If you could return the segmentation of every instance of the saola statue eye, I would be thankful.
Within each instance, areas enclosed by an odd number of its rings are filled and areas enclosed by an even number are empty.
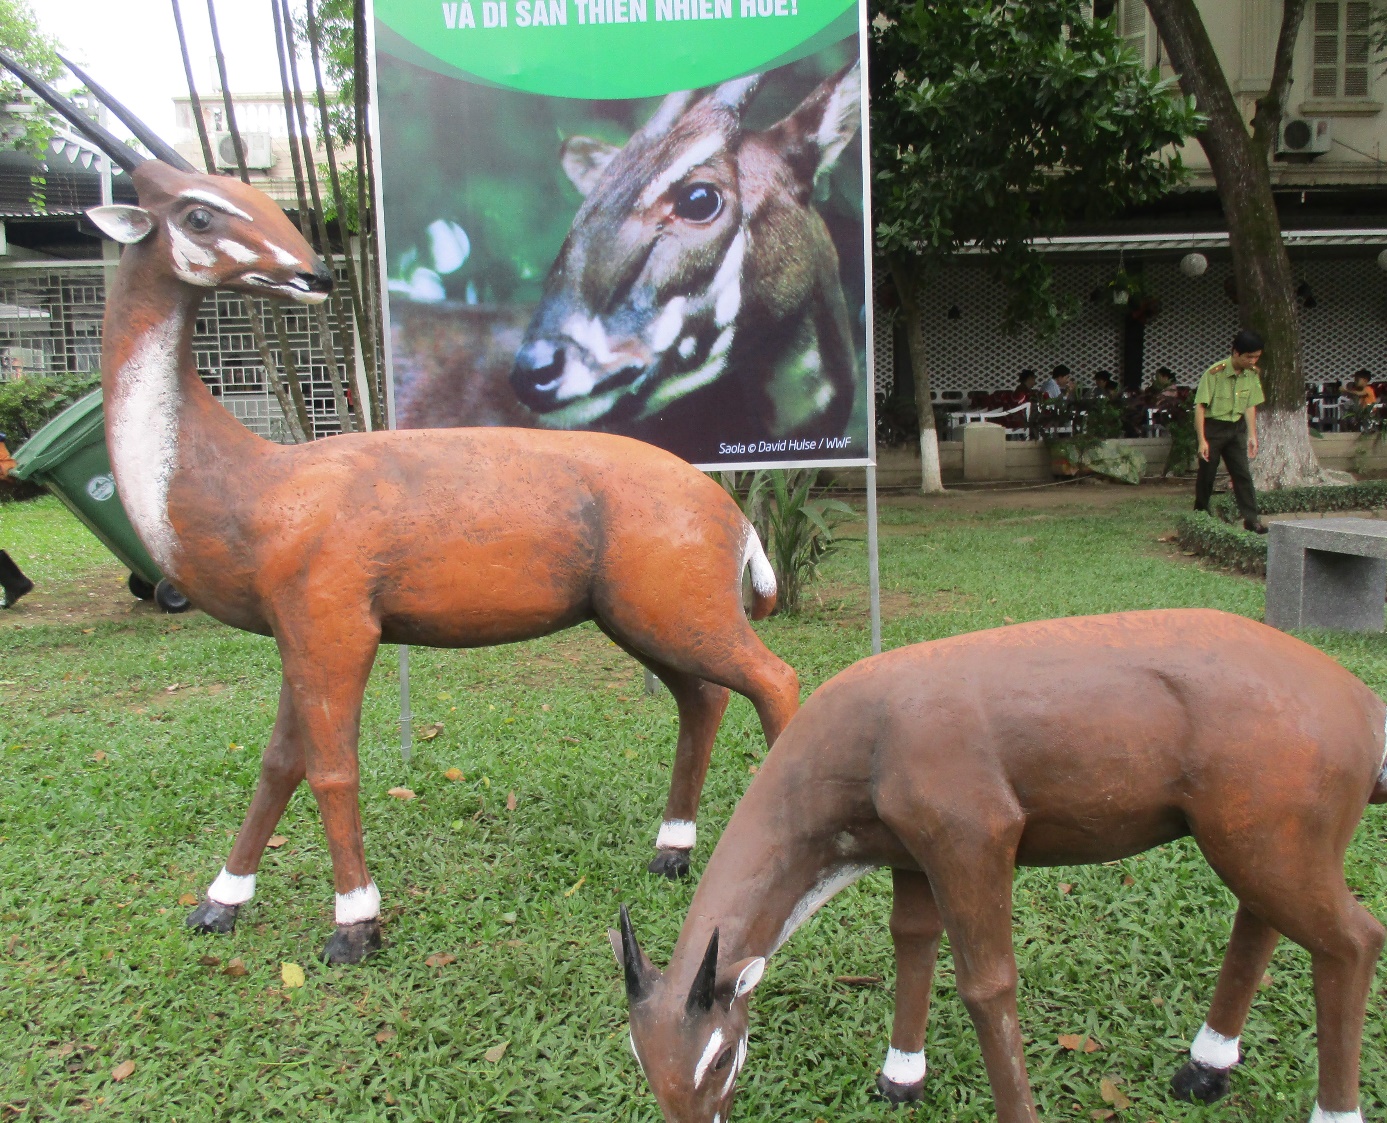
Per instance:
[[[735,1054],[735,1047],[729,1046],[722,1051],[716,1059],[712,1067],[714,1072],[724,1070],[731,1062]]]
[[[692,183],[679,188],[673,208],[676,216],[687,221],[698,223],[706,223],[712,221],[721,211],[723,204],[722,196],[713,185],[706,183]]]
[[[189,212],[185,220],[187,225],[194,231],[203,232],[210,228],[212,221],[212,213],[206,208],[198,207]]]

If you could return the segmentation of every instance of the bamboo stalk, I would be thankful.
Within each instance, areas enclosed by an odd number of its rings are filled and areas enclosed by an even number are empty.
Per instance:
[[[312,440],[312,432],[306,413],[299,414],[284,384],[285,380],[273,358],[262,317],[254,299],[249,296],[245,298],[253,340],[262,360],[267,381],[279,404],[295,442]],[[225,110],[241,181],[249,185],[250,179],[245,154],[245,149],[236,120],[213,0],[207,0],[209,21]],[[278,334],[282,340],[288,339],[281,310],[272,305],[272,314]],[[281,359],[292,364],[292,356],[281,353]],[[214,165],[209,165],[209,174],[216,174]]]
[[[215,162],[202,111],[202,104],[197,90],[191,63],[180,9],[179,0],[171,0],[173,15],[180,46],[181,55],[196,129],[203,155],[205,166],[210,174],[215,174]]]
[[[290,66],[289,71],[293,89],[293,104],[298,116],[298,130],[306,145],[303,165],[312,203],[313,217],[324,252],[329,252],[331,244],[326,224],[316,172],[307,140],[310,136],[304,100],[296,67]],[[298,58],[293,27],[286,0],[281,0],[282,30],[285,40],[287,57],[292,60]],[[335,291],[328,297],[341,334],[345,319],[342,312],[340,295]],[[334,394],[338,392],[340,385],[340,369],[337,364],[337,352],[334,345],[332,352],[334,383]],[[352,408],[360,429],[365,429],[364,414],[358,396]],[[323,302],[316,306],[324,331],[328,330],[327,308]],[[355,377],[355,354],[344,346],[342,351],[350,356],[349,361]]]
[[[339,237],[343,248],[355,328],[362,343],[362,355],[368,399],[372,416],[376,417],[375,357],[365,345],[365,309],[355,261],[350,248],[350,239],[345,214],[345,206],[322,75],[320,33],[313,0],[305,0],[306,23],[316,89],[315,93],[329,174],[329,184],[334,204]],[[356,354],[353,350],[352,361],[355,369]]]
[[[368,229],[375,224],[367,222],[368,200],[369,154],[367,142],[369,130],[369,64],[366,29],[366,0],[353,0],[354,68],[355,77],[354,90],[355,142],[357,165],[357,196],[358,234],[362,294],[366,315],[366,345],[371,358],[373,375],[371,403],[375,428],[385,428],[385,415],[381,355],[378,344],[380,325],[378,317],[378,275],[372,268],[372,247]]]

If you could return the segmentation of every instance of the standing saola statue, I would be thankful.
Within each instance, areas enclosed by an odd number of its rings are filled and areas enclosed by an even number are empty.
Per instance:
[[[941,934],[949,935],[958,989],[977,1030],[1000,1123],[1037,1123],[1024,1057],[1011,929],[1013,868],[1114,861],[1190,834],[1240,904],[1210,1010],[1172,1087],[1179,1097],[1211,1102],[1227,1092],[1245,1019],[1280,934],[1310,951],[1316,1000],[1319,1089],[1311,1123],[1360,1123],[1358,1077],[1364,1010],[1385,933],[1344,882],[1344,855],[1367,803],[1387,801],[1383,702],[1334,660],[1294,638],[1242,617],[1187,609],[1043,621],[917,645],[865,660],[830,680],[809,699],[771,751],[728,824],[703,875],[665,974],[642,954],[623,908],[621,933],[610,934],[627,982],[633,1049],[668,1121],[727,1123],[746,1050],[749,995],[770,956],[832,895],[875,867],[892,868],[894,900],[890,923],[897,968],[895,1020],[878,1088],[893,1103],[923,1098],[924,1043],[932,977]]]
[[[861,72],[855,63],[824,81],[787,117],[761,132],[746,130],[742,118],[762,78],[755,74],[706,90],[669,93],[653,116],[620,148],[581,136],[564,142],[562,168],[584,199],[550,273],[510,375],[515,395],[549,427],[601,429],[651,439],[698,462],[711,459],[717,449],[687,446],[687,434],[721,432],[733,421],[739,436],[782,438],[807,433],[837,437],[845,433],[858,383],[855,349],[834,243],[813,202],[814,182],[831,168],[859,129]]]
[[[205,931],[229,932],[240,906],[251,899],[262,853],[295,788],[306,778],[320,808],[334,871],[337,928],[323,953],[330,963],[356,962],[380,947],[379,894],[367,871],[360,818],[357,745],[363,692],[380,643],[469,648],[534,638],[590,620],[662,679],[677,702],[679,725],[673,779],[651,871],[675,876],[688,870],[696,813],[714,739],[732,688],[752,700],[771,744],[799,705],[796,673],[766,649],[749,625],[742,603],[742,572],[750,566],[756,619],[774,607],[776,579],[756,535],[733,501],[716,483],[674,456],[633,440],[608,435],[507,429],[400,431],[346,435],[286,448],[258,438],[217,404],[198,376],[191,347],[197,308],[213,288],[315,303],[333,286],[328,268],[268,196],[233,179],[200,174],[113,101],[109,106],[161,160],[145,160],[97,126],[33,75],[0,54],[8,66],[131,174],[142,205],[100,207],[88,213],[105,232],[126,245],[106,305],[102,360],[108,443],[120,496],[142,541],[165,574],[201,609],[229,625],[275,638],[284,668],[278,713],[253,801],[223,870],[188,923]]]

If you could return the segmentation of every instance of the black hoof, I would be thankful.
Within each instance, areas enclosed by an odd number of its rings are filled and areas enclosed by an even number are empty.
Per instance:
[[[903,1084],[892,1081],[883,1074],[878,1074],[876,1081],[876,1094],[878,1098],[894,1106],[921,1101],[924,1096],[924,1080],[911,1084]]]
[[[321,957],[326,963],[336,965],[360,963],[382,949],[381,925],[378,917],[362,922],[338,925],[335,931],[326,944]]]
[[[186,917],[185,924],[196,931],[208,934],[228,934],[233,933],[238,913],[239,905],[224,905],[209,899],[204,901]]]
[[[1188,1102],[1213,1103],[1227,1094],[1230,1089],[1229,1069],[1219,1069],[1190,1060],[1172,1077],[1171,1088],[1172,1094],[1178,1099]]]
[[[672,879],[680,879],[690,875],[690,850],[667,848],[658,851],[656,856],[647,866],[648,871]]]

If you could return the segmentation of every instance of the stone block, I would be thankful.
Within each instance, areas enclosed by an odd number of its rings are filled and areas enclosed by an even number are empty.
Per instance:
[[[1007,476],[1006,428],[986,421],[963,426],[963,464],[965,481],[976,482],[1004,480]]]
[[[1268,553],[1265,622],[1283,630],[1319,628],[1346,631],[1383,632],[1384,628],[1384,600],[1387,596],[1387,521],[1358,518],[1327,518],[1314,520],[1279,521],[1271,524]]]

